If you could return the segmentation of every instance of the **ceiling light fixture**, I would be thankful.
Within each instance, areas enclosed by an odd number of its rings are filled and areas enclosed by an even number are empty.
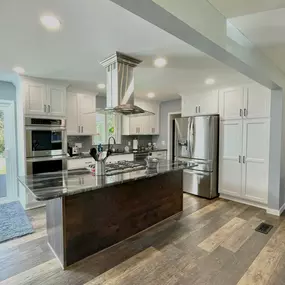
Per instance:
[[[154,65],[159,68],[165,67],[167,63],[167,60],[164,58],[161,57],[154,60]]]
[[[150,91],[147,95],[148,98],[154,98],[155,97],[155,93],[151,92]]]
[[[101,83],[96,86],[100,89],[105,89],[105,87],[106,87],[104,83]]]
[[[205,81],[205,84],[208,85],[213,85],[215,83],[215,79],[211,78],[207,78]]]
[[[44,15],[40,17],[40,20],[43,26],[47,29],[53,31],[58,31],[61,25],[60,21],[55,16],[49,15]]]
[[[14,66],[13,71],[19,74],[21,74],[25,73],[25,72],[24,68],[23,68],[19,66],[16,67],[15,68]]]

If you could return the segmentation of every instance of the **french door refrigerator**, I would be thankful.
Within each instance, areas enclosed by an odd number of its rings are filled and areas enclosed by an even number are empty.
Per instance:
[[[218,160],[219,138],[219,115],[209,115],[207,116],[196,116],[179,118],[175,119],[176,146],[175,150],[176,154],[176,159],[182,161],[186,161],[190,164],[194,163],[196,166],[193,168],[184,170],[183,175],[183,191],[189,193],[211,199],[218,196]]]

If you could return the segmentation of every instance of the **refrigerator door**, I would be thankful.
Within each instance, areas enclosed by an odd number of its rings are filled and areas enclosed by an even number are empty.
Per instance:
[[[201,116],[193,117],[189,125],[189,135],[190,149],[191,159],[200,160],[204,160],[210,162],[216,160],[218,157],[218,142],[219,120],[219,115],[213,115],[211,116]]]
[[[199,196],[210,199],[214,198],[218,196],[217,177],[218,177],[217,172],[218,171],[208,172],[202,171],[188,170],[184,170],[183,173],[183,191],[187,193],[193,194]]]
[[[191,120],[190,116],[185,118],[176,118],[175,121],[176,144],[176,157],[179,157],[190,158],[189,132],[189,128]]]

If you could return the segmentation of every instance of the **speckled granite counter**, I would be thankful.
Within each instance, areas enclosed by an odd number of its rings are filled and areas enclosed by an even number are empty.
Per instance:
[[[79,193],[86,192],[128,182],[129,181],[143,179],[154,176],[187,168],[192,168],[181,162],[174,162],[166,161],[160,161],[157,171],[141,170],[109,176],[97,176],[93,175],[87,170],[83,169],[48,173],[31,176],[18,177],[19,181],[28,189],[29,189],[34,196],[39,201],[43,201],[65,196],[74,195]]]

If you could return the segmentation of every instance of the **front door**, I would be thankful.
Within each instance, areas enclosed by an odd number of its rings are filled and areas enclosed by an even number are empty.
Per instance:
[[[0,100],[0,202],[12,201],[17,199],[17,165],[16,161],[17,157],[16,152],[16,139],[15,110],[13,101]]]

